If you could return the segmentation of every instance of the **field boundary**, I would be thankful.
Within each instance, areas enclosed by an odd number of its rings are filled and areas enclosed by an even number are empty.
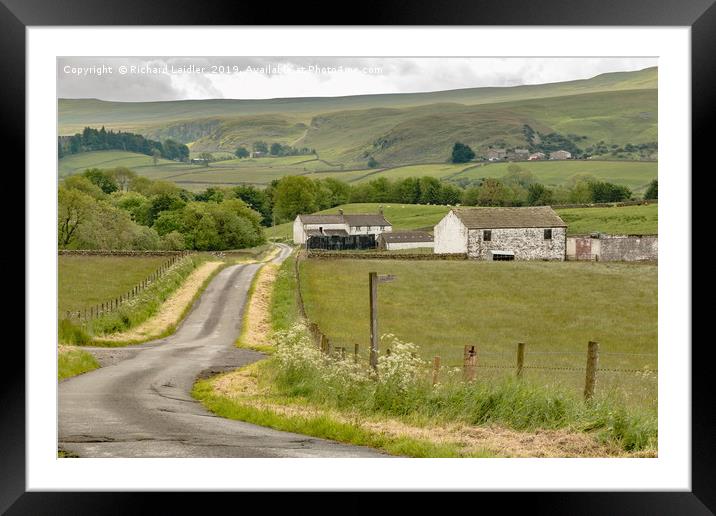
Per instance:
[[[190,251],[182,250],[183,251],[169,250],[84,250],[58,249],[58,255],[74,256],[183,256],[190,254]]]

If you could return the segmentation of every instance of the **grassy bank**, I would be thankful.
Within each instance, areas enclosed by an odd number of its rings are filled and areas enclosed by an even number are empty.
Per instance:
[[[58,380],[62,380],[68,378],[99,368],[100,366],[96,359],[86,351],[68,346],[61,346],[58,350]]]

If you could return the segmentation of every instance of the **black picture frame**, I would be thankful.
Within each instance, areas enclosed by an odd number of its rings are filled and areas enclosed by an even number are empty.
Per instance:
[[[419,1],[412,4],[391,0],[361,2],[360,8],[339,16],[335,3],[313,2],[308,10],[304,4],[283,5],[269,16],[241,2],[218,1],[190,2],[183,0],[126,0],[112,2],[105,0],[0,0],[0,44],[3,76],[0,115],[6,133],[3,141],[11,149],[25,148],[24,136],[16,129],[25,118],[25,30],[27,26],[184,25],[271,25],[317,24],[336,25],[336,20],[353,25],[381,25],[654,26],[687,26],[691,28],[692,112],[692,168],[705,168],[716,111],[716,7],[713,0],[635,0],[624,2],[597,0],[542,0],[538,2],[521,2],[517,0],[451,0],[440,2]],[[480,495],[481,504],[491,499],[529,504],[530,513],[571,514],[712,514],[716,509],[716,448],[713,437],[716,432],[708,345],[692,347],[692,490],[688,492],[485,493]],[[0,446],[0,510],[9,514],[92,514],[143,512],[151,511],[149,503],[161,496],[162,514],[187,506],[186,494],[25,492],[25,354],[16,344],[4,355],[16,365],[1,374],[0,407],[2,420]],[[211,494],[213,505],[232,495]],[[17,153],[20,167],[24,168],[24,154]],[[363,505],[347,503],[343,506],[358,510]],[[414,502],[423,503],[420,495],[412,497]],[[335,12],[335,20],[327,19]]]

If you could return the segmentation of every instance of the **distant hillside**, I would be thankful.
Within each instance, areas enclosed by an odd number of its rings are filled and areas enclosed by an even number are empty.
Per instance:
[[[107,102],[94,99],[59,99],[59,134],[71,134],[88,126],[134,131],[156,140],[171,138],[189,145],[192,151],[233,151],[239,145],[249,146],[256,141],[278,142],[287,145],[315,148],[321,158],[345,167],[362,168],[371,155],[383,166],[447,161],[453,142],[458,141],[471,145],[480,155],[490,147],[528,147],[524,132],[525,124],[543,135],[552,132],[578,137],[581,147],[603,141],[610,146],[657,142],[657,68],[650,68],[640,71],[603,74],[590,79],[539,85],[493,88],[477,88],[424,93],[260,100],[204,100],[136,103]]]

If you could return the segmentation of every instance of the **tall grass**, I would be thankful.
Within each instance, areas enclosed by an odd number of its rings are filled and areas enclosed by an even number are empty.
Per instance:
[[[583,401],[575,392],[556,387],[536,384],[514,378],[504,378],[494,381],[463,382],[458,369],[449,370],[443,383],[433,386],[425,363],[418,356],[416,346],[391,338],[391,355],[380,357],[377,374],[362,364],[328,357],[315,348],[303,325],[298,324],[287,331],[277,333],[277,351],[266,367],[269,382],[279,395],[296,398],[335,409],[356,411],[368,415],[381,415],[405,419],[414,424],[427,424],[460,422],[471,425],[495,424],[522,431],[534,431],[538,429],[566,429],[593,433],[601,441],[618,446],[626,451],[656,450],[657,444],[657,419],[655,413],[627,409],[620,400],[609,394],[604,394],[588,402]]]
[[[275,331],[287,330],[296,320],[298,316],[298,309],[296,300],[297,292],[297,281],[294,270],[296,257],[296,253],[292,253],[289,257],[284,260],[279,269],[273,287],[270,309],[271,317],[272,330]]]
[[[187,277],[202,263],[208,258],[198,255],[190,255],[177,262],[160,278],[151,284],[134,298],[123,304],[115,311],[90,320],[83,324],[76,321],[60,320],[58,335],[60,343],[81,345],[90,343],[94,337],[127,330],[145,321],[158,312],[163,302],[175,291],[179,288]]]
[[[83,350],[77,349],[65,349],[58,352],[58,380],[60,380],[71,377],[94,370],[100,366],[96,359],[89,353]]]

